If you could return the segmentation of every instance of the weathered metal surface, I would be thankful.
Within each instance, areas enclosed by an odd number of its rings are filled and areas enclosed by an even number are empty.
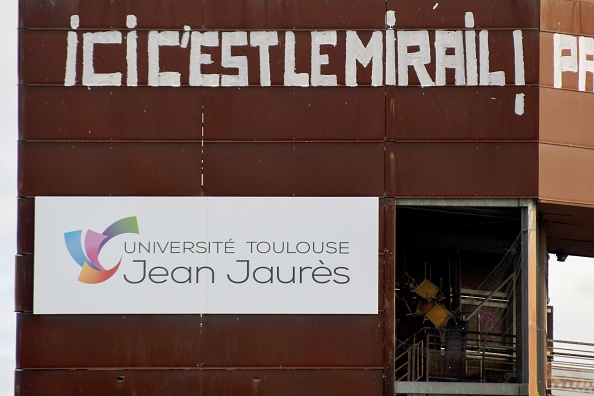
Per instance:
[[[65,28],[70,26],[70,16],[77,14],[82,16],[83,26],[96,29],[126,28],[126,15],[133,12],[138,18],[138,29],[154,28],[169,29],[183,28],[184,25],[203,26],[203,2],[191,0],[123,0],[117,1],[105,0],[83,1],[59,0],[19,0],[19,28]]]
[[[583,204],[591,204],[594,200],[594,180],[591,175],[594,168],[594,149],[548,144],[541,144],[539,150],[539,195],[541,199],[561,202]]]
[[[201,156],[201,143],[41,143],[21,142],[19,146],[19,196],[54,195],[76,195],[83,196],[102,195],[106,196],[113,195],[196,195],[200,194]]]
[[[143,87],[132,89],[119,89],[112,87],[58,89],[54,87],[21,86],[20,98],[22,107],[27,109],[26,114],[21,114],[20,139],[31,141],[57,140],[112,141],[126,140],[191,141],[205,140],[260,141],[383,141],[385,128],[383,112],[378,112],[384,105],[384,88],[363,88],[356,90],[346,90],[339,88],[325,88],[306,90],[290,88],[254,89],[220,88],[215,90],[163,88],[158,89]],[[204,111],[204,133],[202,129],[202,115]],[[329,112],[336,117],[327,117]]]
[[[34,243],[34,200],[26,198],[19,198],[17,204],[17,254],[33,253]]]
[[[259,316],[239,315],[37,315],[22,313],[17,315],[17,368],[81,368],[104,367],[156,368],[277,367],[338,367],[381,368],[383,352],[383,315],[265,315]]]
[[[594,122],[594,95],[590,93],[583,93],[567,90],[560,90],[554,89],[540,88],[540,106],[539,121],[540,129],[539,136],[541,142],[593,148],[594,146],[594,136],[593,132]]]
[[[86,141],[119,140],[157,140],[161,141],[200,140],[202,133],[202,107],[203,95],[201,89],[182,89],[166,88],[157,90],[145,87],[124,90],[113,87],[99,87],[92,89],[77,87],[66,89],[53,87],[20,86],[20,94],[21,108],[26,109],[20,116],[20,139],[29,141],[40,140],[82,140]]]
[[[381,395],[383,371],[379,370],[303,370],[263,369],[241,370],[210,370],[206,371],[194,370],[120,370],[53,370],[17,371],[16,378],[17,396],[35,396],[43,394],[48,396],[75,395],[91,396],[140,394],[145,395],[161,395],[165,394],[182,395],[208,395],[301,396],[305,394],[335,396]]]
[[[471,0],[448,0],[444,1],[424,0],[387,0],[387,10],[395,10],[398,29],[416,29],[420,28],[439,29],[461,29],[465,27],[464,16],[467,11],[474,14],[476,28],[530,28],[539,29],[539,0],[522,1],[506,0],[491,0],[478,2]]]
[[[33,255],[16,255],[15,260],[15,311],[19,312],[32,311],[33,303]]]
[[[386,165],[390,173],[386,175],[387,183],[394,183],[387,186],[389,196],[404,197],[468,197],[472,196],[491,197],[538,197],[538,143],[463,143],[457,142],[437,143],[406,143],[388,143],[386,151]]]
[[[233,141],[372,141],[383,142],[385,133],[384,116],[382,110],[385,99],[384,87],[372,88],[345,89],[337,87],[314,88],[310,89],[274,87],[276,88],[224,88],[205,91],[204,108],[204,138],[208,141],[228,140]]]
[[[393,87],[387,89],[386,108],[386,138],[391,141],[493,141],[523,141],[527,140],[538,141],[539,131],[539,87],[466,87],[410,89],[405,87]],[[516,94],[525,94],[525,113],[521,115],[514,113]]]
[[[206,195],[240,196],[245,195],[268,196],[383,196],[384,177],[383,172],[384,143],[206,143],[204,147],[204,191]]]
[[[541,23],[540,27],[541,31],[545,31],[574,34],[583,35],[594,35],[594,3],[587,0],[568,1],[564,0],[540,0],[541,13]]]
[[[385,27],[384,16],[386,8],[386,0],[332,0],[328,1],[310,0],[293,1],[289,0],[276,0],[272,1],[248,0],[240,2],[233,0],[204,0],[204,23],[207,28],[226,29],[294,29],[358,29],[381,28]]]
[[[590,146],[588,100],[567,110],[548,89],[539,93],[538,85],[552,86],[552,33],[539,34],[540,1],[475,0],[333,0],[329,1],[137,0],[20,0],[20,123],[18,253],[16,260],[18,329],[17,394],[142,394],[393,395],[395,313],[394,300],[395,210],[391,197],[539,197],[565,201],[594,200],[594,185],[568,186],[569,179],[584,177],[594,164],[587,150],[543,144],[539,151],[539,141]],[[100,195],[199,196],[387,196],[380,214],[380,235],[378,315],[353,316],[329,315],[32,316],[33,199],[40,195]],[[425,68],[433,83],[436,79],[436,38],[438,29],[457,29],[460,37],[472,19],[477,46],[479,30],[488,29],[489,71],[504,71],[506,87],[457,86],[453,68],[446,66],[444,87],[420,89],[416,70],[408,65],[408,87],[385,87],[385,69],[379,87],[372,87],[372,66],[355,65],[358,88],[346,88],[346,30],[356,30],[365,44],[375,29],[383,34],[382,61],[386,66],[385,13],[395,11],[395,29],[428,30],[430,60]],[[193,30],[278,31],[279,44],[269,47],[270,87],[261,87],[260,48],[250,45],[233,45],[232,55],[247,57],[248,87],[231,88],[188,87],[191,46],[160,46],[159,71],[178,71],[182,87],[148,87],[148,36],[151,29],[184,32],[184,25]],[[295,73],[312,73],[312,31],[337,30],[337,45],[323,44],[320,54],[328,56],[328,64],[319,65],[321,74],[336,75],[338,87],[285,88],[286,30],[295,30]],[[83,33],[113,30],[121,32],[122,44],[94,46],[94,68],[97,73],[122,73],[122,87],[81,87],[83,70]],[[551,26],[555,12],[559,12],[558,30],[588,35],[591,3],[544,1],[542,25]],[[552,209],[544,214],[555,223],[549,231],[549,245],[579,252],[594,248],[588,241],[571,241],[579,228],[566,229]],[[221,45],[201,48],[214,62],[200,66],[204,74],[236,75],[238,68],[222,66]],[[134,29],[137,33],[138,87],[127,87],[128,35]],[[65,87],[68,32],[79,40],[74,87]],[[586,122],[553,120],[555,111],[564,111],[572,118],[586,118]],[[73,33],[70,16],[80,15],[80,27]],[[126,27],[127,15],[136,15],[137,27]],[[574,90],[572,76],[564,76],[564,87]],[[578,100],[565,92],[554,92],[565,101]],[[569,125],[573,132],[559,135]]]
[[[202,355],[205,367],[356,367],[381,368],[383,364],[383,315],[359,315],[353,316],[331,315],[268,315],[250,316],[220,315],[205,315],[203,321],[202,336]]]

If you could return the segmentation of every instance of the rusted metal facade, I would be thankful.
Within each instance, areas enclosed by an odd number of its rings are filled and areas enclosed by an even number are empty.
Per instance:
[[[564,76],[563,89],[553,88],[553,33],[594,36],[594,4],[587,1],[545,0],[440,1],[412,0],[257,1],[215,0],[20,0],[18,242],[16,264],[17,353],[16,392],[20,395],[194,394],[215,395],[394,395],[396,198],[536,198],[547,231],[548,251],[594,256],[594,178],[592,86],[580,93],[572,77]],[[104,315],[33,316],[34,196],[201,196],[372,196],[380,198],[378,315]],[[283,86],[283,44],[270,49],[270,86],[261,87],[257,72],[258,48],[246,46],[233,50],[249,59],[249,87],[198,87],[188,85],[189,48],[161,48],[161,67],[181,74],[181,87],[148,87],[146,48],[149,30],[183,31],[185,24],[195,31],[295,31],[297,72],[309,71],[310,31],[337,30],[337,45],[324,47],[330,59],[323,72],[337,76],[337,87],[300,87]],[[372,67],[357,66],[357,87],[345,87],[345,31],[354,30],[367,41],[374,31],[386,31],[385,12],[394,11],[398,30],[427,30],[432,44],[437,30],[465,30],[465,13],[473,12],[476,29],[490,30],[490,69],[505,71],[504,86],[455,86],[453,72],[447,71],[445,86],[423,88],[410,67],[408,86],[372,85]],[[78,62],[76,83],[70,87],[63,84],[71,15],[80,15],[79,33],[112,30],[127,32],[126,17],[131,13],[138,18],[138,87],[90,87],[81,85],[82,65]],[[101,72],[126,71],[126,45],[104,45],[95,50],[95,68]],[[522,31],[525,84],[516,84],[512,31]],[[514,113],[514,101],[519,93],[525,98],[523,114]],[[203,68],[210,73],[229,73],[216,62]],[[220,48],[207,49],[214,60],[221,58]],[[437,71],[433,60],[426,68],[432,77]]]

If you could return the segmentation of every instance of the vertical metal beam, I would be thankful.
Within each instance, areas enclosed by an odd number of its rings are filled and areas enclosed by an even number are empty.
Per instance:
[[[538,389],[540,395],[546,394],[547,364],[547,316],[548,294],[548,286],[547,282],[548,274],[548,258],[546,236],[546,230],[541,220],[538,220],[538,242],[537,246],[538,250],[537,277],[537,349],[537,367]]]
[[[384,218],[384,304],[384,396],[393,396],[395,393],[395,350],[396,328],[395,297],[396,275],[395,261],[396,238],[396,211],[395,200],[389,198],[384,200],[383,214]]]
[[[537,245],[538,236],[537,229],[537,216],[536,205],[534,201],[529,201],[526,206],[522,208],[522,268],[521,287],[522,291],[521,318],[521,349],[520,353],[521,365],[521,369],[520,378],[522,383],[528,383],[529,396],[534,396],[538,394],[537,345],[537,260],[538,256]]]

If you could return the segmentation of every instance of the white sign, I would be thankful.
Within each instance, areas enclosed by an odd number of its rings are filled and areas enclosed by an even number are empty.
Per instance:
[[[376,314],[378,306],[378,198],[120,197],[38,197],[35,201],[35,239],[34,314],[172,314],[176,313],[261,314]]]

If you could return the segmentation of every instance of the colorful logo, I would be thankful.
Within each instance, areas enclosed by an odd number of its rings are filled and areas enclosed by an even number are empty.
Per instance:
[[[101,234],[91,230],[87,230],[84,240],[84,251],[82,241],[82,230],[71,231],[64,234],[66,246],[71,256],[82,268],[78,280],[81,282],[89,284],[95,284],[103,282],[112,277],[117,271],[121,263],[122,257],[116,265],[110,269],[105,269],[99,261],[99,255],[105,244],[115,237],[122,234],[129,233],[139,234],[137,219],[136,217],[129,217],[118,220],[105,229]]]

